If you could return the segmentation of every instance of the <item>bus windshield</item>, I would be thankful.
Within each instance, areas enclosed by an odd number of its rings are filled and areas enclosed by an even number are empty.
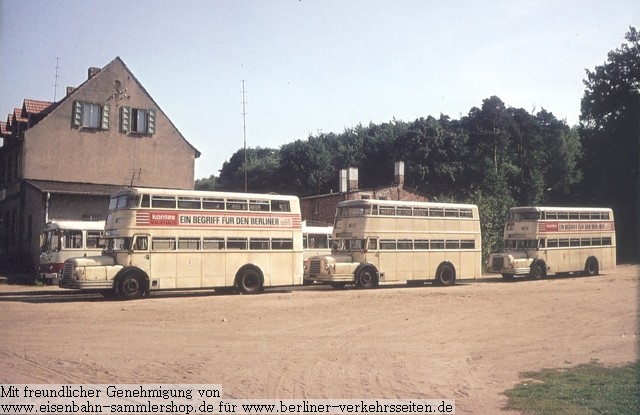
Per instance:
[[[129,251],[131,246],[131,242],[132,238],[130,237],[117,237],[115,238],[110,238],[106,239],[105,252],[109,253],[125,251]]]
[[[110,198],[109,209],[110,211],[138,206],[139,199],[139,195],[131,194],[125,194],[123,195],[115,195]]]
[[[353,206],[339,207],[336,215],[340,218],[353,217],[365,216],[365,215],[370,213],[370,206],[366,205],[359,206]]]
[[[538,240],[533,239],[529,240],[516,239],[506,240],[506,249],[524,250],[529,249],[534,249],[539,247]],[[540,240],[540,247],[543,247],[543,240]]]
[[[336,251],[361,251],[365,249],[366,243],[366,239],[345,239],[336,241],[337,245]]]
[[[507,220],[518,221],[535,221],[540,219],[540,212],[536,211],[510,211],[507,216]]]

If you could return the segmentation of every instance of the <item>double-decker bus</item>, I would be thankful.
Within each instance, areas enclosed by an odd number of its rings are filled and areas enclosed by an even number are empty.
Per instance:
[[[333,236],[334,248],[332,254],[313,257],[305,268],[304,279],[330,284],[337,289],[351,283],[363,288],[375,287],[381,282],[404,281],[413,286],[430,280],[441,285],[453,285],[457,278],[475,278],[481,276],[481,237],[478,210],[475,205],[362,199],[341,202],[337,205]]]
[[[603,208],[529,207],[512,207],[506,217],[504,232],[504,251],[491,254],[487,262],[487,271],[501,274],[506,279],[510,279],[517,275],[523,275],[538,279],[550,274],[577,272],[583,272],[589,275],[596,275],[602,270],[616,268],[616,243],[614,217],[611,209]]]
[[[68,258],[100,254],[101,250],[99,241],[103,233],[105,221],[56,220],[52,220],[46,223],[41,235],[41,249],[39,259],[39,280],[46,283],[58,283],[59,277],[62,272],[64,263]]]
[[[64,266],[63,277],[59,284],[61,288],[101,290],[105,295],[117,295],[124,298],[137,298],[152,290],[212,288],[217,289],[234,288],[248,294],[260,292],[265,287],[302,284],[303,250],[299,199],[294,196],[139,188],[129,188],[112,194],[105,229],[105,248],[101,256],[69,259]]]

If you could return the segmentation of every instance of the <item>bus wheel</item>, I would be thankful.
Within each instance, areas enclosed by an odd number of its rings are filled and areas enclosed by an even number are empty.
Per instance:
[[[145,290],[142,278],[134,273],[125,274],[120,280],[118,293],[120,297],[124,299],[136,299],[140,298],[144,294]]]
[[[262,279],[260,274],[258,270],[253,268],[245,268],[241,273],[238,278],[238,287],[241,293],[246,294],[255,294],[260,292],[263,288]]]
[[[538,260],[533,262],[530,269],[530,277],[534,278],[535,279],[540,279],[546,277],[546,272],[545,265],[543,261]]]
[[[331,287],[335,289],[344,289],[346,284],[344,283],[330,283]]]
[[[503,279],[506,280],[513,280],[514,276],[514,274],[508,274],[505,273],[501,274]]]
[[[590,276],[595,276],[599,274],[599,267],[597,259],[594,257],[589,257],[586,262],[585,267],[585,273]]]
[[[455,284],[455,271],[452,265],[446,263],[441,264],[436,273],[436,278],[435,280],[436,284],[446,286]]]
[[[357,285],[363,288],[367,289],[375,287],[377,284],[375,273],[373,269],[369,267],[366,267],[359,272],[357,276]]]

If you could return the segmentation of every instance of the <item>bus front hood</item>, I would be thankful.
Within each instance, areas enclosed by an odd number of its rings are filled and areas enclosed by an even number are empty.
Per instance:
[[[97,256],[93,256],[81,257],[72,258],[68,260],[73,262],[75,267],[83,267],[106,266],[111,266],[115,265],[115,260],[112,256],[106,255],[101,255]]]

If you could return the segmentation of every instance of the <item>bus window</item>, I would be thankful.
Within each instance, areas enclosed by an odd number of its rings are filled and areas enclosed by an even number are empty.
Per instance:
[[[63,245],[65,248],[78,249],[82,248],[82,230],[66,230],[64,233],[64,243]]]
[[[226,208],[227,210],[231,210],[246,211],[248,206],[247,200],[233,199],[227,199],[226,204]]]
[[[176,209],[176,198],[172,196],[154,195],[151,200],[152,206],[154,208],[161,208]]]
[[[202,203],[200,198],[190,197],[178,197],[178,208],[181,209],[187,209],[200,210],[202,206]]]
[[[98,231],[87,231],[86,243],[86,247],[89,248],[99,248],[100,246],[99,242],[101,237],[102,232]]]

